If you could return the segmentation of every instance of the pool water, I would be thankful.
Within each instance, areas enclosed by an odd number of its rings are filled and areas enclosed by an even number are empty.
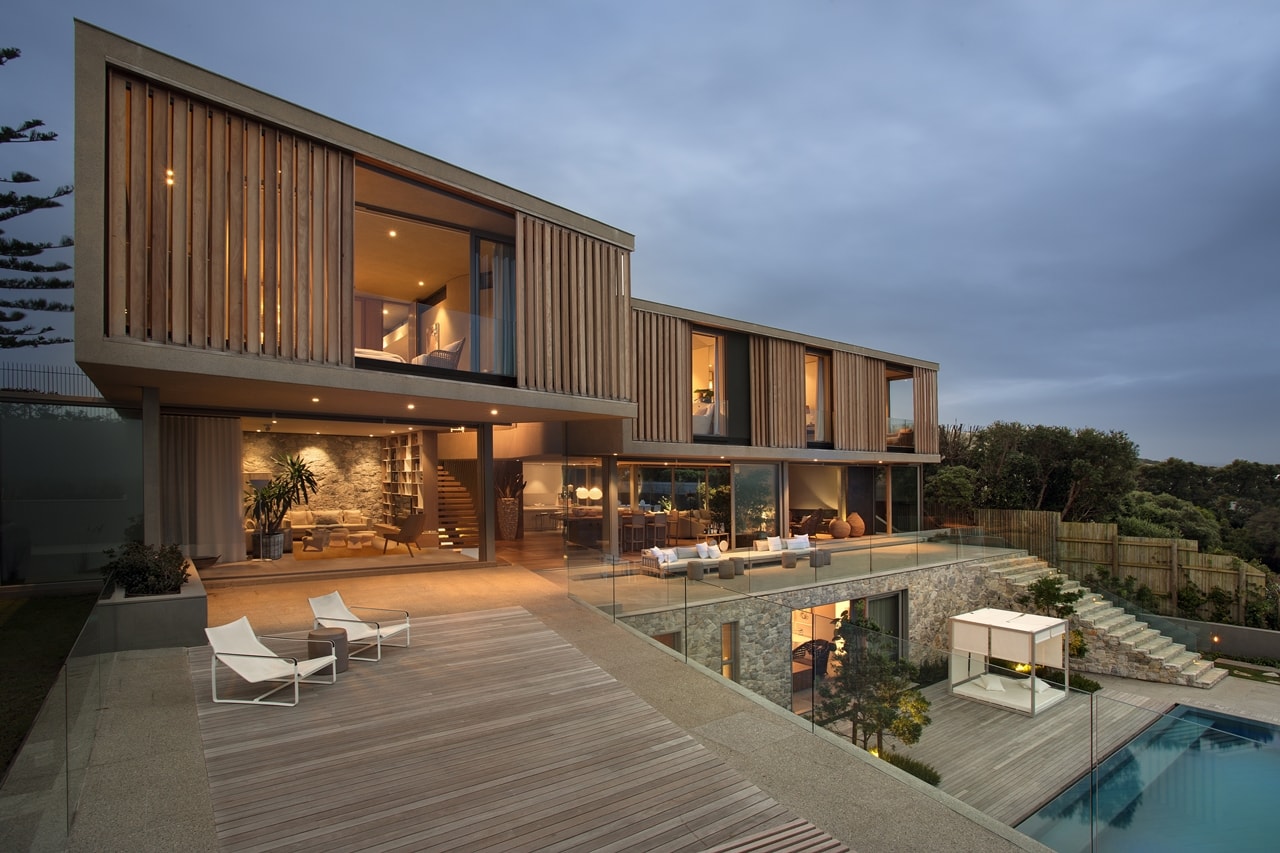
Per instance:
[[[1276,818],[1280,808],[1280,727],[1228,715],[1179,706],[1108,759],[1098,770],[1096,800],[1091,799],[1090,776],[1083,778],[1016,828],[1061,853],[1081,851],[1172,851],[1185,850],[1280,851],[1280,830]],[[1095,836],[1090,847],[1091,825]]]

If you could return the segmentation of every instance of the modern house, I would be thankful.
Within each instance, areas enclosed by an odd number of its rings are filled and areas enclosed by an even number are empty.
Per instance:
[[[113,405],[141,413],[141,524],[146,541],[177,542],[190,552],[245,559],[242,493],[283,452],[306,451],[325,474],[315,505],[388,525],[409,512],[426,516],[421,546],[461,551],[483,563],[496,557],[496,482],[517,471],[526,475],[525,523],[567,521],[569,544],[617,554],[620,509],[659,506],[735,546],[857,511],[873,533],[921,529],[921,465],[938,459],[936,363],[631,298],[631,234],[78,22],[76,32],[76,360]],[[445,495],[461,495],[462,517]]]

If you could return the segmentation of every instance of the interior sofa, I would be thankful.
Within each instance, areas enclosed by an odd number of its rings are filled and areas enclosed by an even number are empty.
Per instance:
[[[358,509],[347,509],[327,510],[305,507],[290,510],[286,517],[292,532],[292,540],[298,541],[318,529],[332,529],[342,527],[350,531],[371,530],[371,520]]]

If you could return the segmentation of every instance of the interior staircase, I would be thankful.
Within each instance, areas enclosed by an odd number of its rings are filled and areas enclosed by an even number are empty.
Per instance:
[[[478,513],[471,495],[467,487],[443,466],[437,466],[438,529],[439,547],[452,549],[478,548],[480,543],[480,529]]]
[[[1113,605],[1100,595],[1064,576],[1063,591],[1081,591],[1083,596],[1075,603],[1074,619],[1085,634],[1090,652],[1081,662],[1072,661],[1072,669],[1209,689],[1229,674],[1227,670],[1215,668],[1213,664],[1121,608]],[[1028,586],[1038,578],[1057,573],[1045,560],[1024,553],[993,558],[983,561],[983,567],[989,575],[1003,581],[1011,598],[1026,593]]]

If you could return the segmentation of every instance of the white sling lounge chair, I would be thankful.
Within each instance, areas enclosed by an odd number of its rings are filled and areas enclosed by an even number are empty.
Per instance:
[[[347,631],[349,647],[349,660],[380,661],[383,641],[403,633],[403,643],[387,643],[394,646],[406,648],[410,646],[410,630],[409,615],[407,611],[355,606],[349,608],[343,601],[338,591],[326,595],[309,599],[315,618],[315,627],[343,628]],[[374,657],[359,657],[356,652],[363,652],[372,648],[376,650]],[[366,612],[371,618],[360,619],[352,610]]]
[[[214,703],[255,704],[286,706],[295,706],[299,700],[298,684],[303,683],[336,683],[336,657],[332,653],[314,658],[301,658],[280,656],[262,643],[251,627],[247,617],[242,617],[236,621],[220,626],[204,629],[213,650],[211,665],[211,684]],[[219,698],[217,687],[217,663],[221,663],[249,682],[255,684],[267,681],[281,683],[251,700]],[[293,701],[268,701],[268,697],[292,685],[293,689]],[[329,678],[311,678],[317,671],[332,665]],[[303,643],[324,642],[263,635],[268,638]]]

